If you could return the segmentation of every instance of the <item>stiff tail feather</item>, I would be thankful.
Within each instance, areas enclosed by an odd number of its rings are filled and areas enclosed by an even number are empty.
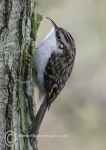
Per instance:
[[[33,121],[32,122],[32,123],[29,130],[29,135],[36,135],[36,137],[39,131],[39,129],[41,125],[43,119],[46,111],[47,109],[47,102],[48,101],[44,100],[39,109]]]

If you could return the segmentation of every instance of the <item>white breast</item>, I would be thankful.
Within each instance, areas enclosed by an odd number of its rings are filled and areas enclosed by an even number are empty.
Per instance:
[[[37,76],[37,82],[41,85],[39,86],[43,86],[43,74],[45,70],[45,68],[49,58],[50,58],[52,52],[55,52],[53,51],[57,52],[59,51],[57,47],[55,35],[55,31],[54,28],[53,28],[50,33],[46,36],[38,46],[38,47],[34,55],[35,59],[34,57],[35,65],[38,75]]]

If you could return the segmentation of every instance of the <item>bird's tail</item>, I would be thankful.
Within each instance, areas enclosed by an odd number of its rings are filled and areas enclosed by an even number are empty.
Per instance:
[[[33,121],[32,122],[31,127],[30,125],[29,135],[36,135],[36,137],[39,131],[39,129],[41,125],[43,119],[46,111],[47,109],[47,102],[48,101],[44,100],[39,109]]]

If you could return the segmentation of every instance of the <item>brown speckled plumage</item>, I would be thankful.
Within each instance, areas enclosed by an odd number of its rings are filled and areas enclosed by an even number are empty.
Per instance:
[[[36,82],[39,89],[39,91],[42,95],[43,101],[38,112],[33,121],[31,125],[29,133],[32,134],[38,134],[41,123],[45,114],[46,110],[50,108],[51,104],[56,98],[64,87],[66,82],[70,76],[72,71],[76,53],[76,49],[74,40],[71,34],[66,30],[62,28],[57,26],[54,22],[54,21],[49,18],[48,18],[52,23],[54,27],[54,30],[43,40],[35,53],[33,57],[33,61],[34,67],[32,68],[32,72],[33,80]]]
[[[48,108],[49,108],[51,104],[56,98],[59,94],[65,85],[65,84],[69,77],[71,73],[73,66],[74,62],[74,58],[72,58],[70,52],[66,49],[67,50],[62,50],[62,53],[55,54],[57,53],[53,52],[50,57],[47,64],[46,67],[44,75],[44,86],[46,90],[47,94],[47,96]]]

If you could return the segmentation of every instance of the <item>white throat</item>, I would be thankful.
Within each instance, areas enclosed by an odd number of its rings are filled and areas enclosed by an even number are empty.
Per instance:
[[[36,50],[34,58],[35,62],[35,67],[37,70],[38,74],[37,79],[39,82],[39,86],[43,87],[43,76],[45,69],[47,63],[50,57],[53,52],[59,52],[59,50],[57,46],[55,32],[54,28],[52,28],[52,29],[49,33],[41,42],[38,46],[37,50]]]
[[[49,48],[49,51],[52,51],[53,49],[57,49],[56,39],[55,35],[55,31],[54,26],[49,33],[41,42],[38,46],[38,48],[42,48],[41,47],[45,48],[45,49],[47,52]]]

